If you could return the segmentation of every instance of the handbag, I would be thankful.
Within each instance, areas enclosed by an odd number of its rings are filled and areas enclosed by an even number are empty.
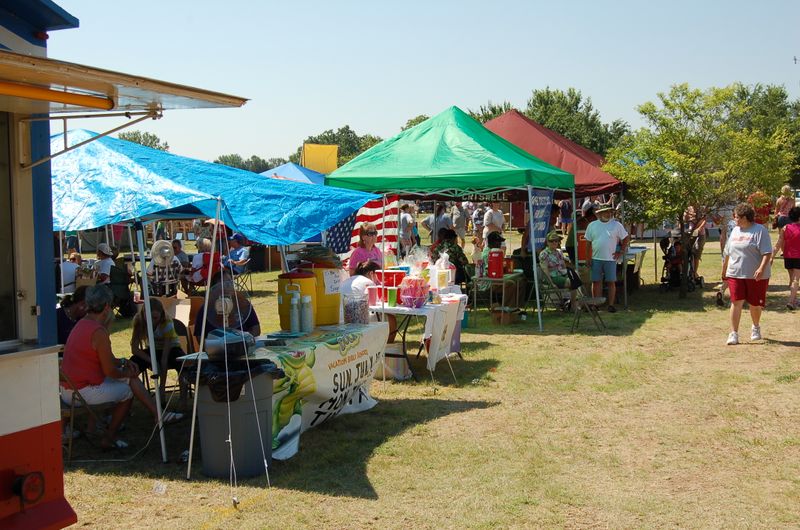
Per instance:
[[[580,277],[575,270],[571,268],[567,268],[567,276],[569,280],[571,289],[576,289],[582,286],[583,283]]]

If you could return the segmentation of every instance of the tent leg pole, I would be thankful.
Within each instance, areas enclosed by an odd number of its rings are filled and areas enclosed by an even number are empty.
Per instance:
[[[59,231],[59,260],[58,262],[61,292],[63,295],[65,286],[64,282],[63,273],[64,252],[63,247],[63,231]]]
[[[210,292],[215,250],[219,224],[221,213],[221,199],[217,199],[216,220],[212,234],[212,241],[209,264],[209,271],[205,293],[205,297],[203,309],[199,350],[200,352],[204,351],[206,331],[206,326]],[[189,453],[187,463],[187,480],[191,479],[191,470],[196,421],[199,390],[199,384],[202,361],[200,354],[198,354],[197,361],[194,396],[192,412]]]
[[[532,262],[537,311],[539,330],[541,333],[543,330],[543,325],[541,304],[538,280],[538,268],[536,260],[536,248],[534,226],[533,218],[534,219],[532,196],[532,188],[529,184],[527,187],[528,191],[529,213],[529,240],[531,244]]]
[[[150,306],[150,298],[148,281],[145,273],[143,272],[142,277],[142,284],[144,305],[150,354],[151,365],[151,369],[154,379],[158,377],[160,373],[160,368],[156,352],[152,321],[152,314]],[[160,381],[155,393],[155,399],[158,418],[157,419],[158,426],[161,445],[162,462],[167,463],[167,456],[165,436],[163,425],[163,413],[161,401]],[[140,260],[143,271],[145,271],[144,241],[142,231],[142,225],[140,221],[137,221],[137,237],[140,254]]]

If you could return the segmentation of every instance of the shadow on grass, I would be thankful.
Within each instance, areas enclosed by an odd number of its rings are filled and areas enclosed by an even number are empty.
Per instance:
[[[542,318],[543,331],[539,333],[538,318],[535,305],[527,310],[527,320],[505,325],[494,324],[488,310],[480,310],[476,322],[473,314],[470,318],[471,326],[463,331],[463,337],[471,334],[492,335],[533,335],[542,333],[546,335],[627,335],[642,327],[655,313],[703,312],[715,307],[715,297],[705,295],[715,292],[709,288],[688,293],[686,298],[680,299],[678,290],[662,292],[657,284],[648,284],[631,293],[628,298],[629,308],[624,310],[620,299],[617,303],[617,312],[612,314],[607,311],[605,305],[599,308],[600,316],[606,326],[605,330],[598,329],[587,311],[582,314],[577,328],[574,332],[570,331],[574,317],[573,313],[558,311],[549,306],[544,307]]]
[[[374,451],[392,438],[400,435],[407,430],[445,416],[495,406],[494,402],[453,400],[428,399],[382,400],[372,411],[355,415],[343,416],[302,434],[300,453],[290,461],[275,463],[273,484],[281,487],[330,495],[376,499],[377,495],[367,476],[366,467]]]
[[[372,410],[356,414],[339,416],[302,434],[299,453],[288,461],[274,461],[270,471],[271,484],[278,487],[337,496],[345,496],[376,499],[377,495],[368,478],[367,465],[373,453],[386,442],[412,428],[445,416],[494,406],[498,403],[484,401],[444,400],[434,397],[430,399],[382,399]],[[102,459],[130,459],[145,443],[150,432],[144,417],[146,413],[137,407],[123,435],[131,444],[130,449],[114,453],[104,453],[80,438],[73,443],[73,464],[65,467],[66,471],[79,470],[97,477],[98,483],[102,484],[103,476],[135,477],[157,481],[185,479],[187,465],[174,462],[178,455],[188,447],[190,422],[186,421],[167,427],[168,452],[173,461],[162,464],[158,436],[154,437],[147,449],[132,461],[98,461]],[[228,495],[228,480],[204,477],[201,472],[199,438],[195,438],[195,463],[192,468],[192,481],[219,488],[220,495]],[[238,480],[241,486],[259,487],[266,486],[265,477]],[[98,460],[91,463],[81,459]]]
[[[269,297],[274,297],[277,293],[273,290],[253,290],[251,295],[250,293],[251,300],[252,298]]]

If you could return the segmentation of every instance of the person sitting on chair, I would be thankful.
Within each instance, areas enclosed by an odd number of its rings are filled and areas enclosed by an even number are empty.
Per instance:
[[[94,266],[97,276],[97,284],[110,284],[111,267],[114,266],[113,255],[113,251],[109,245],[105,243],[101,243],[97,245],[96,253],[98,261],[95,262]]]
[[[57,321],[57,340],[59,344],[65,344],[71,332],[79,320],[86,315],[86,305],[85,300],[86,286],[80,286],[72,294],[68,295],[62,299],[56,313]]]
[[[161,302],[155,298],[150,298],[150,306],[153,328],[153,335],[156,350],[160,355],[159,361],[160,389],[163,395],[166,385],[167,373],[169,369],[179,369],[180,363],[177,358],[185,355],[180,343],[173,320],[167,315]],[[133,320],[133,328],[131,342],[131,356],[130,361],[136,364],[141,372],[152,367],[149,347],[145,305],[142,305]]]
[[[455,266],[455,278],[454,283],[458,285],[465,282],[469,281],[469,279],[466,268],[469,262],[461,246],[458,245],[457,238],[457,232],[452,229],[442,229],[436,246],[431,249],[431,260],[434,262],[439,259],[442,252],[448,254],[448,261]]]
[[[117,430],[131,409],[133,396],[140,400],[158,422],[158,413],[155,403],[138,378],[139,370],[136,364],[115,358],[112,350],[108,328],[114,317],[112,306],[113,296],[109,288],[103,284],[87,288],[85,299],[87,314],[76,324],[65,345],[62,370],[88,405],[115,403],[108,429],[101,442],[102,448],[126,448],[129,444],[116,438]],[[68,405],[72,402],[73,389],[61,384],[61,400]],[[173,423],[182,419],[182,414],[167,411],[162,418],[164,423]]]
[[[238,318],[235,319],[240,325],[233,328],[241,331],[247,332],[255,337],[261,335],[260,321],[253,306],[243,322]],[[236,290],[235,285],[229,271],[221,271],[213,276],[211,282],[212,288],[222,281],[224,290],[232,292]],[[195,318],[194,327],[194,334],[199,344],[201,339],[203,330],[204,306],[200,306]],[[205,326],[205,336],[207,337],[210,332],[218,328],[210,319],[206,319]]]
[[[248,247],[244,246],[246,242],[246,238],[241,234],[235,232],[228,240],[230,249],[228,255],[223,258],[223,265],[237,275],[245,272],[247,262],[250,256]]]
[[[553,284],[560,288],[565,288],[570,290],[570,308],[574,307],[577,289],[582,283],[572,267],[572,263],[567,261],[560,248],[562,238],[560,234],[554,230],[549,233],[546,238],[546,247],[539,253],[539,262],[544,273],[548,275]]]

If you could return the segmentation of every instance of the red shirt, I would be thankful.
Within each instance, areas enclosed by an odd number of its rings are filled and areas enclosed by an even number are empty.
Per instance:
[[[82,318],[74,327],[65,345],[62,366],[62,370],[72,381],[77,389],[101,384],[106,378],[102,368],[97,351],[92,347],[92,336],[99,329],[103,328],[102,324],[87,318]]]

